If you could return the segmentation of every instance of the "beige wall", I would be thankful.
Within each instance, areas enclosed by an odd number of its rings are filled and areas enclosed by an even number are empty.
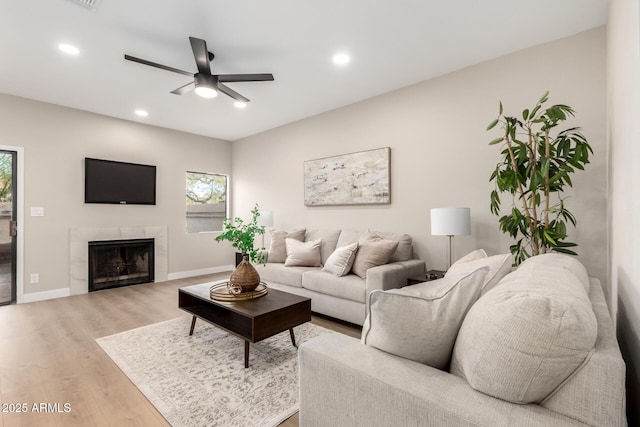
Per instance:
[[[231,174],[231,146],[228,142],[112,118],[7,95],[0,95],[0,145],[24,147],[25,225],[24,292],[30,293],[69,288],[69,230],[76,227],[153,226],[168,226],[168,272],[174,273],[203,269],[230,263],[229,247],[215,243],[211,234],[185,234],[185,171],[192,171]],[[83,157],[90,157],[157,165],[157,206],[84,205]],[[29,217],[29,207],[44,207],[45,217]],[[30,273],[39,273],[40,284],[28,284]]]
[[[638,1],[633,0],[609,1],[608,46],[608,135],[611,154],[609,171],[610,183],[609,215],[610,231],[610,242],[609,249],[611,282],[614,296],[618,293],[618,298],[612,301],[617,304],[617,319],[618,339],[627,367],[627,407],[630,425],[640,425],[640,318],[640,226],[638,222],[640,215],[640,149],[638,144],[640,140],[640,33]],[[616,313],[615,303],[612,312]]]
[[[472,211],[472,235],[455,238],[457,256],[482,246],[491,254],[508,252],[509,240],[497,230],[497,219],[489,212],[490,175],[496,163],[499,149],[487,145],[497,134],[484,131],[487,124],[498,115],[498,100],[503,100],[506,111],[515,114],[534,104],[546,90],[551,90],[551,102],[570,104],[577,112],[576,124],[581,125],[595,152],[592,164],[575,178],[575,195],[566,202],[578,219],[578,228],[570,234],[580,245],[579,253],[592,275],[606,279],[605,250],[606,232],[605,57],[605,28],[600,28],[490,61],[453,73],[237,141],[233,145],[233,178],[234,212],[245,216],[254,202],[274,212],[275,227],[282,228],[301,226],[328,228],[375,229],[410,233],[414,237],[418,256],[426,260],[428,268],[445,268],[447,237],[430,235],[430,208],[467,205]],[[303,161],[385,146],[391,147],[392,203],[387,206],[331,207],[304,207],[303,202]]]

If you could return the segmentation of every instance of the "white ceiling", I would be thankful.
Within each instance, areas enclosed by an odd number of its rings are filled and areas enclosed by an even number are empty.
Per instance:
[[[316,0],[102,0],[96,12],[67,0],[0,0],[0,92],[107,115],[231,141],[516,51],[606,24],[607,0]],[[189,82],[189,77],[123,60],[124,53],[187,71],[196,71],[188,36],[205,39],[216,56],[212,64],[212,73],[273,73],[276,81],[227,84],[253,101],[243,111],[234,107],[232,99],[223,95],[207,100],[190,93],[178,97],[169,92]],[[337,67],[331,61],[333,54],[346,51],[353,57],[349,66]],[[56,47],[62,42],[76,45],[82,53],[74,57],[63,54]],[[135,116],[133,110],[141,108],[149,111],[147,119]]]

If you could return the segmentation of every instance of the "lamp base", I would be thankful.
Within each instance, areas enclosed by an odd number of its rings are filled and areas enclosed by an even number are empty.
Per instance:
[[[449,241],[449,248],[447,256],[447,263],[446,270],[447,270],[451,267],[452,263],[453,255],[453,235],[448,235]]]

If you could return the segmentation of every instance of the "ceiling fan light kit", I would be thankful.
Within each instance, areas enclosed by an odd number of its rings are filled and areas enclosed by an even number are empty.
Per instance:
[[[217,90],[215,89],[217,85],[215,79],[212,75],[204,75],[199,73],[194,76],[195,89],[195,93],[200,96],[204,98],[215,98],[218,94]]]
[[[269,73],[255,74],[232,74],[216,75],[211,73],[210,67],[210,63],[215,57],[213,53],[208,51],[206,43],[204,40],[192,37],[189,38],[198,72],[192,73],[125,54],[123,59],[162,69],[176,73],[193,77],[193,81],[170,92],[179,96],[194,90],[197,95],[206,98],[211,98],[215,97],[221,92],[234,99],[236,104],[241,103],[246,104],[250,100],[222,83],[258,81],[274,81],[273,75]]]

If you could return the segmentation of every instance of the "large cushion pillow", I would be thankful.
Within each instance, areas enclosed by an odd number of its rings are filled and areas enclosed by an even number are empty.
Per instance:
[[[397,249],[398,241],[394,241],[383,239],[377,236],[368,236],[365,240],[361,239],[358,243],[358,248],[352,268],[352,272],[363,279],[366,279],[366,271],[373,267],[386,264]]]
[[[349,273],[352,267],[358,248],[358,243],[353,243],[342,247],[336,248],[334,252],[328,257],[323,269],[338,276],[343,276]]]
[[[467,254],[461,258],[456,261],[457,262],[466,262],[475,260],[485,258],[488,256],[484,249],[477,249]]]
[[[580,279],[561,266],[545,264],[540,260],[537,268],[519,269],[503,278],[498,286],[480,298],[470,309],[459,332],[454,348],[451,365],[451,373],[466,379],[472,388],[489,395],[518,404],[539,403],[552,393],[587,361],[594,347],[597,336],[597,324],[591,303]]]
[[[322,241],[320,249],[322,264],[325,264],[328,258],[333,252],[336,249],[339,236],[340,236],[341,230],[322,229],[312,229],[306,228],[304,241],[311,241],[321,239]]]
[[[271,242],[268,254],[267,262],[272,263],[284,263],[287,255],[285,241],[286,238],[292,238],[300,241],[304,241],[305,233],[305,229],[299,229],[289,232],[277,230],[270,230],[271,234]]]
[[[353,243],[357,243],[360,239],[363,236],[364,232],[360,230],[341,230],[341,232],[337,242],[337,247],[341,247]]]
[[[543,254],[538,256],[531,257],[521,263],[518,269],[522,272],[529,270],[549,269],[549,268],[561,270],[563,274],[571,274],[576,276],[581,282],[586,292],[590,293],[590,280],[586,269],[583,264],[574,257],[570,257],[566,255],[552,252],[552,253]]]
[[[291,238],[287,238],[285,241],[287,256],[284,263],[286,267],[294,266],[321,267],[321,255],[320,251],[321,243],[321,239],[305,242],[301,242],[298,240]]]
[[[363,327],[362,342],[386,352],[444,370],[448,368],[454,343],[460,327],[469,308],[479,297],[485,277],[489,270],[487,266],[459,276],[450,275],[440,279],[388,291],[373,291],[370,295],[369,312]]]
[[[499,281],[511,271],[512,263],[512,254],[503,254],[487,257],[485,250],[476,250],[455,262],[444,275],[457,275],[467,273],[475,270],[480,267],[485,266],[489,267],[489,272],[486,276],[482,291],[483,294],[497,285]],[[479,257],[480,253],[484,255]]]

